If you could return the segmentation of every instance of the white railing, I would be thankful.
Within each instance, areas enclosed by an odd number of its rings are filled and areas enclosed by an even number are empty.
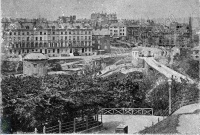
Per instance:
[[[153,115],[153,108],[103,108],[98,112],[101,113],[103,115]]]

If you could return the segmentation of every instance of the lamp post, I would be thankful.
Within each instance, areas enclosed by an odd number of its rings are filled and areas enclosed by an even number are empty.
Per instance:
[[[171,108],[172,110],[171,105],[171,88],[172,80],[170,79],[168,80],[169,88],[169,116],[171,113]]]

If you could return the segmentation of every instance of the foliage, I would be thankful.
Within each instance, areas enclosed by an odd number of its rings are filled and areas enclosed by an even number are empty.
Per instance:
[[[51,70],[54,71],[61,71],[62,69],[61,65],[58,63],[54,63],[56,64],[52,64],[51,67],[52,67]]]
[[[20,61],[2,61],[2,62],[1,66],[2,74],[12,73],[17,74],[15,73],[22,73],[23,71],[23,63]],[[17,72],[16,71],[17,69]]]
[[[42,125],[46,124],[51,125],[56,123],[59,119],[62,121],[67,121],[71,120],[75,117],[82,117],[85,115],[96,113],[101,107],[153,107],[156,111],[163,109],[167,106],[167,91],[168,87],[166,83],[157,87],[153,94],[153,98],[148,102],[145,100],[147,91],[152,88],[153,79],[158,78],[159,74],[152,77],[143,76],[143,74],[139,72],[133,72],[126,75],[116,73],[106,78],[94,78],[90,75],[85,75],[79,76],[75,74],[73,75],[48,75],[43,77],[21,76],[9,76],[2,79],[1,88],[2,88],[3,112],[4,119],[9,119],[11,124],[9,129],[11,133],[20,130],[24,132],[32,132],[36,126],[41,133],[42,131]],[[175,85],[173,84],[174,97],[179,94],[182,90],[189,91],[195,87],[179,84]],[[196,88],[192,94],[198,95]]]
[[[190,58],[190,52],[191,54],[190,50],[184,49],[183,50],[182,48],[181,53],[180,55],[177,54],[174,58],[175,61],[174,62],[172,66],[172,68],[176,71],[181,72],[179,73],[185,74],[194,79],[199,79],[199,73],[198,75],[199,69],[199,61],[193,60],[191,56]]]
[[[194,60],[190,59],[191,60],[188,60],[189,67],[186,72],[186,74],[188,74],[191,78],[198,79],[199,79],[199,61]]]

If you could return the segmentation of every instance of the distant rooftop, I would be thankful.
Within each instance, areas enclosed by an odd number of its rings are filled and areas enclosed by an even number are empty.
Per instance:
[[[102,30],[98,29],[96,30],[94,30],[92,31],[93,35],[109,35],[109,30],[107,29],[100,29]]]
[[[112,27],[116,27],[114,26],[119,27],[125,27],[126,25],[122,23],[117,22],[119,23],[114,23],[109,26]]]

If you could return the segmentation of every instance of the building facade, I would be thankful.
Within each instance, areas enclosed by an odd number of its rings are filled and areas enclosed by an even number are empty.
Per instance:
[[[57,22],[42,21],[38,20],[33,20],[35,21],[28,22],[18,23],[20,22],[9,23],[5,29],[4,27],[4,33],[3,37],[6,42],[5,42],[9,49],[8,50],[8,54],[11,55],[15,55],[24,54],[32,52],[39,52],[49,56],[49,57],[54,56],[69,56],[69,54],[74,52],[76,51],[80,53],[80,55],[92,55],[92,30],[90,27],[78,26],[69,25],[65,24],[61,24]]]
[[[97,53],[97,54],[108,53],[112,52],[111,51],[110,46],[110,39],[109,30],[107,29],[98,30],[100,29],[96,30],[93,30],[93,36],[92,34],[93,42],[92,40],[93,46],[93,50],[98,52]]]
[[[111,24],[109,28],[110,37],[117,38],[125,38],[127,35],[127,29],[126,25],[125,25],[122,23],[113,23],[115,24]]]

